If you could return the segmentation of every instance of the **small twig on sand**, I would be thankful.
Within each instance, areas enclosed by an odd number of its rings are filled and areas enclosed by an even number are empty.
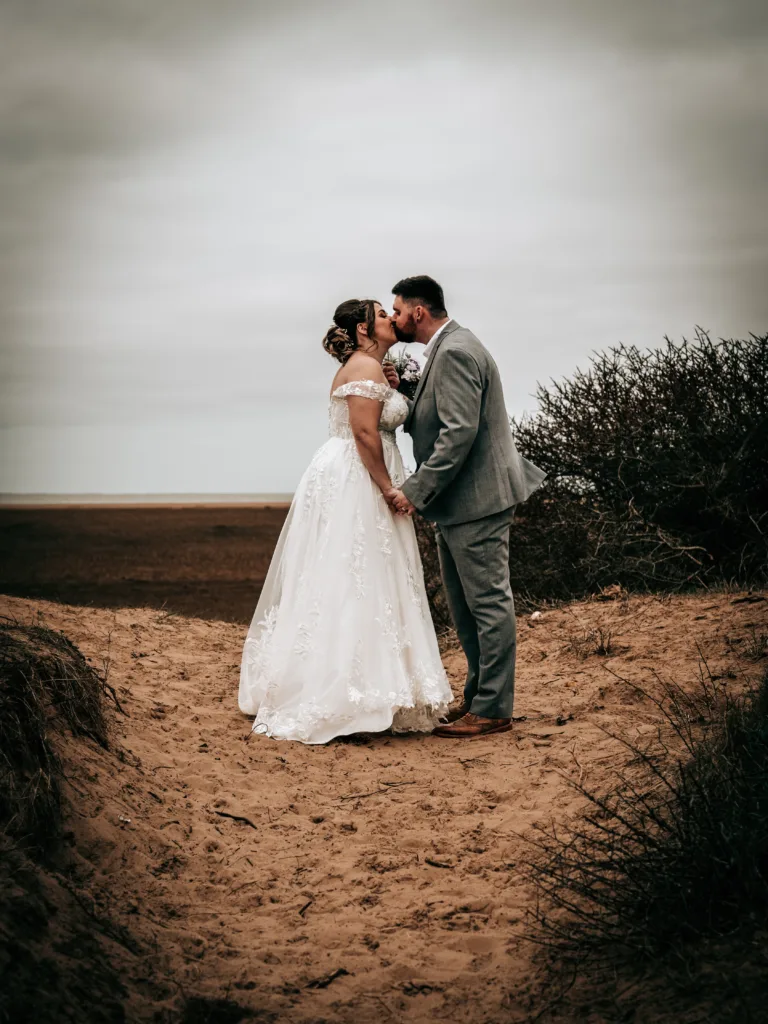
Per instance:
[[[306,903],[301,907],[298,912],[299,916],[303,917],[308,908],[313,904],[314,900],[313,898]]]
[[[377,1001],[386,1011],[390,1019],[393,1015],[392,1011],[382,997],[374,993],[370,993],[371,997]]]
[[[227,818],[236,821],[242,822],[248,825],[253,829],[258,831],[258,826],[252,822],[249,818],[243,816],[231,814],[227,812],[215,810],[212,812],[219,816]]]
[[[232,888],[229,890],[228,895],[231,895],[242,890],[243,889],[250,886],[256,886],[261,889],[264,887],[257,881],[252,880],[242,883],[242,884]]]
[[[359,799],[388,792],[392,789],[399,787],[415,784],[415,781],[392,782],[384,783],[384,787],[377,790],[363,793],[357,793],[341,795],[340,800],[346,800]]]
[[[127,717],[130,717],[128,713],[124,708],[120,702],[116,691],[113,686],[104,679],[102,684],[105,691],[109,693],[118,711]]]
[[[425,863],[435,867],[447,869],[453,869],[454,865],[435,859],[431,857],[424,857]]]
[[[344,968],[340,968],[328,975],[311,981],[306,986],[306,988],[317,989],[322,989],[327,987],[334,981],[343,976],[347,976],[351,973]]]
[[[585,770],[575,753],[576,744],[575,741],[572,748],[570,751],[572,757],[575,763],[579,770],[579,774],[578,785],[581,786],[584,778]]]

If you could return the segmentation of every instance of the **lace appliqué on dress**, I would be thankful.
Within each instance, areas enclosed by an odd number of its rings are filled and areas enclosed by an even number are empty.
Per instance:
[[[356,522],[349,554],[350,566],[355,582],[355,589],[358,600],[365,597],[366,589],[366,568],[367,564],[366,551],[366,534],[365,523],[359,517]]]
[[[269,669],[269,657],[271,640],[277,623],[278,606],[273,605],[257,626],[258,631],[257,635],[249,635],[245,642],[244,655],[250,670],[257,676],[267,676]]]
[[[351,381],[339,387],[332,392],[332,398],[345,398],[351,396],[367,398],[381,401],[385,401],[392,390],[388,385],[369,380]]]
[[[406,566],[406,570],[411,602],[419,611],[423,620],[424,617],[424,609],[426,598],[426,594],[421,592],[417,584],[415,576],[409,559]]]
[[[383,618],[377,616],[374,621],[380,626],[381,630],[382,636],[388,640],[397,656],[401,657],[404,651],[411,646],[411,642],[407,635],[406,631],[399,629],[396,621],[392,604],[390,601],[384,601],[384,614]]]
[[[310,618],[309,622],[301,622],[298,627],[296,633],[296,639],[293,646],[293,652],[303,659],[315,649],[315,635],[321,615],[321,609],[319,603],[315,601],[310,611]]]
[[[384,556],[389,557],[392,553],[393,528],[392,519],[392,514],[388,508],[379,509],[376,522],[377,531],[379,539],[379,549]]]

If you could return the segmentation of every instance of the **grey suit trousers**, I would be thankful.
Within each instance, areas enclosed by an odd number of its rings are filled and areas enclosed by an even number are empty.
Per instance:
[[[511,718],[513,710],[516,650],[516,619],[509,575],[509,552],[510,528],[514,515],[514,507],[474,521],[450,525],[435,524],[439,560],[449,608],[468,663],[468,672],[464,694],[465,701],[472,713],[486,718]]]

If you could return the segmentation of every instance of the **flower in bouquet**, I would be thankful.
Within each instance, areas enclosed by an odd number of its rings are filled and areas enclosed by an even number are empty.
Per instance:
[[[413,398],[421,375],[421,367],[418,361],[402,348],[397,352],[388,352],[387,359],[395,368],[400,378],[399,391],[409,398]]]

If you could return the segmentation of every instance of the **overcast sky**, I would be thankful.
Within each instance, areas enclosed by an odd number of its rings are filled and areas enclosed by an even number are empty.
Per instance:
[[[721,337],[768,331],[768,8],[763,0],[421,0],[324,4],[222,0],[3,0],[0,17],[0,493],[289,493],[327,431],[327,393],[335,365],[319,345],[338,301],[362,294],[390,303],[392,283],[405,274],[430,273],[444,284],[450,313],[480,336],[499,362],[510,413],[531,409],[536,381],[568,375],[594,351],[624,341],[648,347],[692,332],[697,323]]]

